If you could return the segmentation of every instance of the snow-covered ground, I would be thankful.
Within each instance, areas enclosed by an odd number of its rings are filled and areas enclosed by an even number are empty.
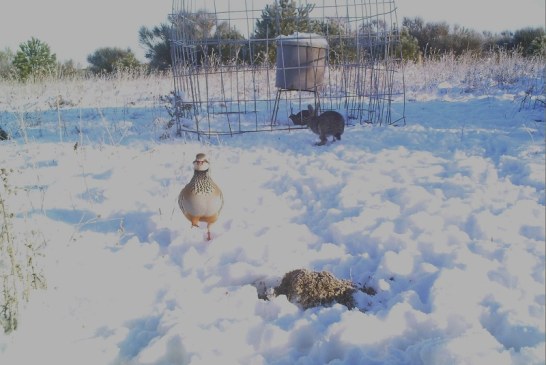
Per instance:
[[[8,182],[18,193],[1,192],[9,210],[15,214],[11,221],[15,236],[45,243],[34,260],[47,279],[47,289],[31,291],[29,303],[20,303],[19,329],[8,335],[0,332],[0,364],[193,364],[338,364],[545,364],[545,149],[544,106],[525,98],[528,79],[507,87],[494,86],[471,90],[447,78],[440,83],[417,86],[409,69],[405,127],[348,126],[341,141],[316,148],[317,137],[308,130],[256,133],[198,141],[194,137],[164,138],[167,113],[157,98],[170,92],[170,78],[119,82],[59,84],[43,88],[37,101],[33,89],[3,85],[0,124],[16,137],[0,143],[0,166],[9,169]],[[356,292],[357,308],[350,310],[340,304],[303,310],[282,296],[259,300],[258,293],[269,293],[287,271],[299,268],[324,271],[376,290],[376,295]],[[225,205],[210,242],[204,240],[205,229],[192,229],[177,207],[177,194],[193,174],[191,162],[199,151],[209,154],[212,176],[224,191]],[[58,112],[48,93],[62,96],[67,104]],[[47,102],[51,103],[48,111],[26,114]],[[401,113],[402,102],[394,103],[395,113]],[[543,79],[531,81],[543,89]]]

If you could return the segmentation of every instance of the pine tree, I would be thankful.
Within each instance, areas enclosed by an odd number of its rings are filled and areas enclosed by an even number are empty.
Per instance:
[[[396,52],[401,52],[403,60],[407,60],[416,61],[421,57],[420,53],[418,40],[409,33],[408,29],[404,27],[400,34],[400,43],[397,47]]]
[[[35,80],[42,77],[50,75],[56,70],[56,55],[51,53],[50,48],[47,44],[33,37],[33,38],[25,43],[20,44],[20,48],[17,52],[13,61],[13,65],[17,69],[18,75],[21,80],[27,80],[30,76]]]
[[[146,49],[145,57],[150,61],[150,68],[158,70],[166,70],[171,67],[172,62],[171,57],[171,47],[170,43],[171,33],[171,27],[167,24],[161,24],[150,29],[143,26],[139,30],[139,43],[145,47]]]
[[[289,35],[295,32],[311,32],[320,28],[320,25],[310,20],[310,13],[314,8],[314,4],[309,4],[297,6],[296,0],[279,0],[270,5],[266,5],[261,15],[261,18],[257,20],[255,33],[252,39],[256,40],[253,51],[255,60],[274,62],[276,45],[275,42],[268,43],[280,35]]]

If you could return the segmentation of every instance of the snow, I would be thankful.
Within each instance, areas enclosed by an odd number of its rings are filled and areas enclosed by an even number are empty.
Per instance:
[[[409,87],[405,127],[379,127],[356,125],[347,127],[341,141],[316,148],[316,137],[308,130],[267,132],[198,140],[193,135],[164,139],[167,113],[156,97],[169,94],[170,79],[61,84],[51,86],[75,105],[60,110],[66,133],[59,133],[58,113],[53,107],[27,116],[25,133],[20,132],[21,112],[39,110],[51,98],[44,89],[36,101],[31,90],[2,85],[6,98],[0,104],[0,122],[16,138],[0,143],[0,166],[13,169],[7,180],[21,191],[5,196],[8,207],[16,214],[13,223],[15,231],[34,230],[47,242],[36,259],[47,280],[47,289],[33,291],[27,304],[22,302],[19,329],[9,334],[0,334],[0,364],[272,364],[543,364],[545,360],[545,169],[544,108],[520,105],[522,87],[490,89],[468,93],[452,80],[444,80],[437,89]],[[270,293],[286,272],[299,268],[328,272],[375,290],[377,294],[355,293],[357,308],[350,310],[340,304],[303,310],[283,296],[260,299],[257,294]],[[177,207],[177,194],[192,175],[192,160],[198,152],[208,153],[212,175],[225,194],[225,209],[212,229],[213,241],[204,241],[205,228],[192,229]],[[399,114],[403,102],[396,100],[393,107]]]
[[[328,43],[326,39],[320,35],[313,33],[295,32],[289,35],[280,35],[275,38],[282,44],[293,46],[304,46],[322,48],[328,48]]]

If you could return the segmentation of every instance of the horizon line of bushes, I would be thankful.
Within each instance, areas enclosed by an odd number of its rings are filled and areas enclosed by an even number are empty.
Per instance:
[[[546,35],[544,27],[527,27],[514,31],[504,31],[499,34],[485,31],[481,33],[458,25],[451,26],[445,22],[426,22],[420,17],[404,18],[400,29],[396,24],[389,26],[378,21],[373,21],[356,31],[347,31],[340,19],[315,20],[309,16],[315,5],[308,4],[298,6],[294,0],[281,0],[265,7],[250,40],[259,40],[266,36],[271,40],[281,34],[287,35],[296,31],[329,34],[331,63],[341,62],[336,58],[342,53],[358,61],[356,53],[356,42],[376,41],[383,36],[384,40],[394,35],[400,40],[392,47],[387,49],[386,41],[370,47],[370,51],[382,57],[395,55],[405,61],[417,61],[446,54],[462,55],[468,52],[482,58],[502,51],[516,52],[525,57],[546,57]],[[275,55],[274,45],[270,44],[265,48],[260,42],[252,43],[226,22],[219,22],[213,14],[201,10],[195,13],[182,13],[169,17],[171,24],[163,23],[150,29],[143,26],[138,30],[139,42],[146,50],[145,56],[149,63],[140,63],[129,48],[106,47],[97,49],[86,58],[90,66],[86,68],[78,68],[72,60],[59,63],[47,44],[33,37],[20,45],[15,54],[9,48],[0,52],[0,79],[13,79],[21,81],[34,80],[48,76],[69,77],[77,75],[106,75],[125,70],[147,73],[168,71],[172,65],[170,40],[173,30],[190,37],[201,45],[195,55],[196,64],[201,64],[215,57],[216,61],[222,63],[236,61],[245,64],[260,64],[266,62],[273,62]],[[191,19],[192,27],[188,25],[187,18]]]

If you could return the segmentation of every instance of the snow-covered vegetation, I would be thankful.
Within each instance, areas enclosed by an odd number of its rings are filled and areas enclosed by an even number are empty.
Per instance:
[[[172,77],[118,74],[107,78],[79,78],[23,83],[0,81],[0,126],[11,138],[0,142],[1,196],[4,211],[0,249],[0,273],[4,285],[0,300],[0,317],[6,319],[6,287],[12,292],[11,311],[17,315],[17,330],[0,334],[0,364],[363,364],[545,364],[545,179],[544,60],[501,54],[497,58],[449,57],[407,65],[398,82],[406,86],[406,100],[394,100],[393,113],[406,116],[406,127],[347,125],[341,141],[317,148],[316,137],[308,130],[279,131],[198,139],[192,133],[177,138],[163,98],[172,91]],[[210,242],[204,240],[205,229],[192,229],[177,207],[177,194],[192,175],[192,162],[197,152],[206,152],[212,165],[211,173],[224,192],[225,205]],[[355,284],[354,309],[337,303],[305,309],[273,291],[286,273],[296,269],[327,272]]]

